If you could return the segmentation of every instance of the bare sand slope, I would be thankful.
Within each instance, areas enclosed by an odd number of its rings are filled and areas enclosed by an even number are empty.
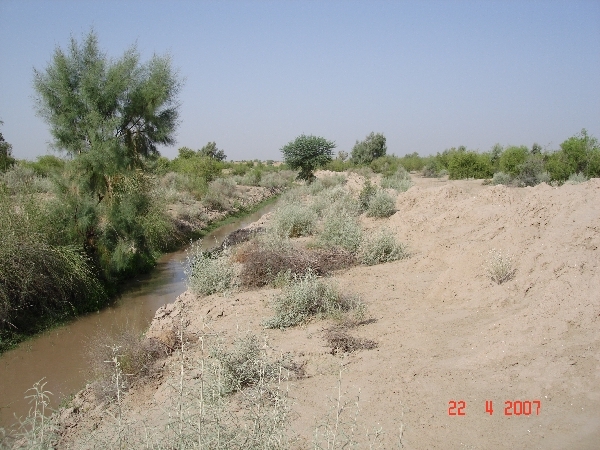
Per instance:
[[[360,219],[369,231],[389,226],[400,240],[409,244],[410,259],[370,267],[360,266],[336,273],[335,279],[345,291],[359,294],[368,305],[372,321],[353,330],[354,335],[378,341],[379,348],[334,356],[324,344],[323,330],[332,324],[320,321],[286,331],[262,329],[261,320],[271,314],[266,301],[277,290],[267,289],[199,299],[186,292],[174,305],[159,310],[149,334],[159,336],[182,318],[189,332],[204,327],[233,339],[240,330],[251,330],[266,338],[274,353],[291,352],[297,360],[305,360],[307,377],[293,382],[290,389],[295,411],[292,427],[301,436],[297,448],[310,448],[315,419],[323,418],[336,396],[340,369],[343,398],[352,402],[360,392],[358,423],[359,433],[381,427],[385,431],[384,448],[396,448],[401,437],[402,449],[457,448],[558,448],[600,449],[600,178],[576,186],[521,188],[482,186],[480,181],[444,181],[415,178],[416,185],[398,197],[396,214],[388,219]],[[127,408],[142,415],[164,402],[179,375],[176,358],[167,361],[163,377],[137,388],[125,398]],[[513,279],[498,286],[486,274],[486,259],[491,248],[513,255],[517,270]],[[532,414],[505,416],[505,401],[541,401],[539,415],[534,404]],[[450,401],[465,401],[464,416],[450,416],[448,412]],[[71,433],[73,439],[86,430],[83,420]],[[493,401],[493,416],[485,413],[486,400]],[[97,415],[94,426],[103,425]]]

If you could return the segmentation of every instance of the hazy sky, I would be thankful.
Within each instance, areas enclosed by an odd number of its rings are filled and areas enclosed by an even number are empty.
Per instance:
[[[362,139],[372,131],[385,133],[389,152],[402,155],[416,151],[425,156],[458,145],[486,151],[495,143],[531,146],[535,141],[551,150],[583,128],[600,139],[600,1],[289,1],[56,1],[0,0],[0,120],[5,121],[1,130],[17,158],[31,158],[48,153],[51,139],[47,124],[35,115],[33,104],[33,68],[45,69],[56,46],[67,48],[71,34],[80,40],[93,26],[103,51],[117,58],[136,41],[143,60],[154,54],[171,53],[173,63],[186,82],[180,96],[182,121],[177,133],[177,146],[161,149],[164,155],[173,158],[181,145],[196,149],[213,140],[232,159],[280,159],[280,148],[300,134],[315,134],[337,142],[337,150],[350,150],[357,139]]]

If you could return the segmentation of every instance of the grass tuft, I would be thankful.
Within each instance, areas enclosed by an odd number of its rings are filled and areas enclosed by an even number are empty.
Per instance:
[[[409,256],[405,245],[398,243],[390,230],[384,229],[371,238],[364,241],[360,248],[358,257],[361,263],[369,266],[403,259]]]
[[[512,256],[503,253],[493,248],[489,253],[488,259],[486,265],[487,272],[492,281],[496,282],[497,284],[501,284],[512,279],[516,272],[516,270]]]

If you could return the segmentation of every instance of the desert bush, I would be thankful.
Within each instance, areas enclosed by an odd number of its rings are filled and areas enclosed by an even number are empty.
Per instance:
[[[579,184],[588,181],[588,178],[582,173],[581,172],[577,173],[571,174],[566,182],[566,184]]]
[[[297,203],[290,203],[282,206],[276,210],[273,216],[273,226],[276,233],[282,236],[295,237],[310,235],[314,232],[317,219],[316,213],[310,207]]]
[[[376,173],[380,173],[384,176],[391,176],[397,171],[399,167],[403,167],[400,164],[400,158],[393,155],[386,155],[377,158],[372,161],[368,166]]]
[[[273,299],[272,306],[275,311],[275,316],[263,322],[267,328],[288,328],[305,322],[314,317],[322,318],[327,317],[339,318],[347,313],[352,312],[359,316],[364,315],[365,305],[356,297],[341,294],[337,287],[318,278],[314,272],[310,271],[302,276],[295,277],[294,282],[284,288],[281,293]]]
[[[358,201],[342,186],[335,186],[321,191],[313,200],[310,206],[317,214],[320,218],[326,216],[333,214],[338,214],[356,216],[360,215],[361,211]]]
[[[310,184],[308,191],[311,195],[315,195],[324,190],[330,188],[343,184],[346,180],[345,176],[341,174],[337,174],[335,175],[330,175],[319,178]]]
[[[395,213],[395,200],[390,194],[383,190],[378,190],[369,201],[368,206],[366,213],[368,217],[385,218],[390,216]]]
[[[357,140],[351,152],[351,159],[354,164],[370,164],[375,159],[384,156],[386,153],[387,149],[385,136],[381,133],[377,133],[371,132],[362,142]]]
[[[214,347],[209,356],[220,363],[221,389],[222,395],[227,395],[241,390],[254,385],[260,382],[271,382],[277,379],[279,375],[279,371],[282,365],[282,361],[268,361],[264,350],[261,346],[258,337],[250,332],[245,335],[237,338],[231,351],[227,351],[221,346]]]
[[[403,259],[409,256],[405,245],[398,243],[390,230],[384,229],[370,238],[364,240],[360,247],[358,254],[358,258],[361,263],[368,266]]]
[[[408,190],[412,185],[410,174],[404,169],[401,165],[400,168],[394,173],[388,176],[384,176],[381,181],[380,187],[384,189],[393,189],[399,192],[404,192]]]
[[[495,172],[493,176],[491,184],[494,185],[508,185],[512,182],[512,177],[508,174],[503,172]]]
[[[200,296],[223,292],[235,286],[235,270],[232,264],[229,262],[227,253],[214,257],[207,253],[201,250],[200,242],[196,242],[188,252],[186,259],[186,266],[184,272],[187,277],[187,283],[190,290],[195,294]]]
[[[259,186],[270,188],[281,188],[291,186],[294,181],[296,177],[296,172],[289,170],[283,170],[276,172],[269,172],[263,173],[262,177],[259,183]]]
[[[501,284],[513,278],[516,272],[512,256],[505,254],[495,249],[489,250],[488,258],[486,262],[486,268],[489,278],[498,284]]]
[[[362,230],[356,217],[349,214],[340,212],[335,214],[330,214],[325,218],[322,231],[318,234],[317,244],[324,247],[340,247],[352,253],[356,252],[362,240]]]
[[[538,153],[529,153],[525,160],[518,168],[518,174],[516,178],[517,183],[522,186],[534,186],[542,182],[548,182],[550,178],[548,172],[546,172],[543,157]]]
[[[493,167],[488,154],[480,154],[473,151],[468,151],[462,147],[457,150],[448,154],[448,164],[447,168],[450,179],[463,179],[474,178],[478,179],[491,177],[493,173]]]
[[[361,191],[359,194],[359,203],[362,211],[366,211],[368,209],[370,201],[377,191],[377,187],[373,185],[368,178],[365,182]]]
[[[374,174],[373,170],[370,167],[366,166],[356,166],[358,167],[353,167],[349,169],[348,168],[348,172],[353,172],[363,177],[368,179],[372,177]]]
[[[207,192],[202,199],[202,203],[209,209],[220,211],[226,210],[231,206],[232,200],[236,195],[236,187],[235,182],[231,179],[218,178],[209,183]]]
[[[529,154],[529,149],[525,146],[510,146],[504,150],[499,159],[499,166],[501,171],[515,177],[519,175],[521,165],[525,163]]]
[[[0,174],[0,184],[4,183],[10,194],[42,193],[51,192],[53,188],[52,181],[46,177],[38,176],[33,169],[17,163],[5,172]]]

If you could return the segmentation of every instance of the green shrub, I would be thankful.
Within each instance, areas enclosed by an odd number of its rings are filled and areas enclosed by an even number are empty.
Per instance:
[[[207,192],[202,199],[202,203],[208,208],[213,210],[222,211],[226,210],[231,207],[232,199],[234,199],[236,195],[236,183],[231,179],[217,178],[209,183]]]
[[[514,177],[519,176],[520,168],[525,162],[529,154],[528,148],[524,146],[516,147],[518,146],[511,146],[504,150],[499,159],[499,166],[501,171]]]
[[[327,317],[340,318],[345,314],[352,311],[358,316],[364,315],[365,305],[356,297],[342,295],[335,286],[320,279],[312,272],[307,272],[304,276],[296,277],[292,283],[284,288],[281,294],[275,297],[272,302],[272,306],[275,311],[275,316],[265,321],[264,325],[268,328],[287,328],[304,323],[313,317],[323,318]]]
[[[356,216],[360,215],[360,206],[356,199],[345,189],[341,186],[335,186],[321,191],[313,200],[310,206],[320,217],[337,214]]]
[[[281,236],[294,237],[305,236],[313,234],[317,219],[316,213],[310,207],[297,203],[291,203],[282,206],[275,211],[273,218],[274,230]]]
[[[384,156],[386,153],[387,149],[385,136],[381,133],[377,133],[371,132],[362,142],[357,140],[351,152],[351,159],[353,163],[361,165],[365,164],[369,164],[375,159]]]
[[[271,172],[267,172],[262,175],[259,185],[263,187],[272,188],[278,189],[290,186],[292,185],[296,177],[296,172],[289,170],[281,170],[283,171]]]
[[[227,255],[213,257],[207,253],[202,251],[200,247],[200,243],[196,243],[190,250],[186,259],[186,267],[184,271],[187,277],[187,283],[190,290],[196,295],[203,296],[226,291],[235,286],[235,269],[229,261]]]
[[[368,217],[386,218],[390,216],[395,213],[395,199],[389,194],[383,190],[378,190],[369,201],[368,206],[366,213]]]
[[[364,240],[360,247],[359,253],[358,257],[361,263],[368,266],[403,259],[409,257],[406,248],[403,244],[397,242],[391,231],[385,229],[380,232],[371,238]]]
[[[317,243],[321,246],[326,247],[340,247],[352,253],[356,252],[362,240],[363,233],[356,217],[346,213],[337,213],[326,216],[323,225],[323,229],[317,239]]]
[[[512,178],[510,175],[503,172],[498,172],[493,175],[493,176],[491,184],[494,185],[508,185],[512,182]]]
[[[380,184],[381,188],[386,189],[393,189],[399,192],[404,192],[408,190],[412,185],[410,174],[401,166],[395,173],[388,176],[383,177]]]
[[[485,154],[479,154],[472,151],[460,150],[449,153],[447,169],[449,174],[450,179],[489,178],[493,175],[493,170],[489,155]]]
[[[523,163],[518,168],[518,174],[516,178],[519,185],[524,186],[534,186],[542,182],[549,182],[549,175],[545,170],[543,158],[539,153],[530,153]]]
[[[390,176],[397,172],[399,167],[401,167],[400,162],[400,158],[393,155],[386,155],[375,159],[370,163],[369,167],[376,173],[380,173],[386,176]]]
[[[19,163],[17,163],[5,172],[0,174],[0,184],[4,183],[10,194],[46,193],[53,191],[53,183],[49,178],[40,176],[31,168]]]
[[[371,200],[377,191],[377,187],[373,185],[368,178],[365,182],[361,191],[359,194],[359,203],[362,211],[366,211],[368,208]]]

